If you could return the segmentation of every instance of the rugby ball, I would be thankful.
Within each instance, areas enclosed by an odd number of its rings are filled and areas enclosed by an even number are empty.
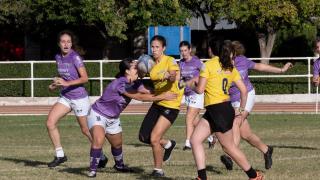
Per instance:
[[[152,57],[148,55],[145,54],[141,55],[138,59],[137,67],[138,71],[139,77],[143,77],[147,75],[146,74],[150,73],[150,72],[155,64],[155,63]]]

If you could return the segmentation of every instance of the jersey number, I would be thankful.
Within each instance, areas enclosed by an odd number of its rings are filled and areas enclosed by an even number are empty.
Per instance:
[[[224,93],[224,94],[228,94],[227,89],[228,79],[226,78],[225,77],[222,81],[222,89]]]

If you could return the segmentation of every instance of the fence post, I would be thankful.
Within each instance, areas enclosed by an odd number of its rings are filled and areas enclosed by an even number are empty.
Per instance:
[[[30,64],[31,66],[31,96],[33,99],[34,95],[34,63],[32,60]]]
[[[100,96],[102,96],[103,90],[103,60],[100,60]]]
[[[311,64],[311,62],[310,64],[311,58],[309,57],[307,58],[308,62],[308,78],[307,76],[308,80],[308,94],[311,94],[311,82],[310,77],[311,67],[310,69]]]

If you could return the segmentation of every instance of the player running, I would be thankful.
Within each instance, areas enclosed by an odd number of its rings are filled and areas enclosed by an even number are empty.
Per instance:
[[[235,145],[239,146],[241,138],[245,140],[250,144],[255,147],[263,153],[265,162],[265,168],[270,169],[272,165],[272,159],[273,147],[268,145],[264,144],[258,136],[252,132],[247,118],[249,114],[252,110],[254,105],[255,95],[255,91],[253,85],[252,85],[248,76],[248,72],[250,69],[262,72],[281,73],[285,73],[288,69],[292,67],[292,63],[287,63],[281,68],[276,67],[269,65],[261,63],[256,63],[248,59],[244,56],[245,50],[242,44],[238,41],[233,41],[232,44],[235,50],[235,54],[234,65],[239,72],[243,80],[248,92],[247,100],[244,108],[240,108],[241,101],[240,96],[240,91],[233,82],[229,90],[230,98],[233,106],[236,112],[240,111],[245,119],[236,118],[234,121],[232,130],[233,130],[234,139]],[[231,170],[233,169],[233,163],[231,158],[225,154],[220,157],[221,162],[225,165],[226,169]]]
[[[47,130],[50,138],[54,146],[56,153],[54,160],[48,163],[48,167],[55,167],[64,162],[67,161],[67,156],[65,155],[61,144],[59,131],[57,125],[58,121],[62,118],[72,110],[74,111],[82,132],[91,141],[92,139],[87,126],[87,116],[90,108],[90,104],[87,92],[84,87],[83,84],[88,81],[88,76],[82,59],[78,53],[73,49],[77,49],[77,45],[74,41],[74,36],[72,32],[64,30],[60,32],[57,39],[59,47],[61,52],[55,56],[58,72],[60,77],[55,78],[53,83],[49,85],[49,90],[52,91],[56,89],[61,88],[60,97],[50,110],[46,123]],[[107,159],[102,153],[100,162],[99,167],[105,167],[106,161],[107,163]]]
[[[195,127],[199,121],[199,113],[202,108],[203,110],[204,100],[204,94],[198,94],[186,86],[184,93],[185,97],[185,102],[187,107],[186,118],[186,140],[184,145],[183,150],[191,150],[190,138],[192,134]],[[194,78],[199,78],[199,74],[203,64],[200,59],[195,56],[191,56],[191,44],[187,41],[181,41],[179,47],[182,58],[179,62],[179,65],[181,73],[181,79],[185,82],[193,79]],[[215,141],[215,137],[211,136],[208,138],[209,148],[213,148]]]
[[[114,169],[121,172],[132,172],[132,169],[124,164],[122,145],[122,129],[119,118],[120,114],[126,107],[130,103],[131,99],[134,99],[142,101],[151,101],[170,100],[175,99],[177,95],[169,92],[157,95],[158,96],[153,95],[142,85],[141,81],[137,80],[138,76],[136,65],[136,61],[130,58],[121,61],[119,65],[119,72],[116,79],[109,84],[104,91],[102,96],[92,105],[92,108],[88,117],[88,125],[93,139],[90,152],[90,170],[88,174],[89,177],[96,177],[97,167],[102,152],[102,148],[106,138],[111,145],[111,151],[115,162]]]

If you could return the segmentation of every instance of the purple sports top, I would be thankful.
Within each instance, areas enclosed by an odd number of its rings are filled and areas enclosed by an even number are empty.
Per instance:
[[[181,79],[184,79],[182,80],[187,81],[195,77],[199,77],[199,74],[203,64],[200,60],[200,59],[195,56],[192,56],[192,59],[189,61],[184,60],[186,59],[181,59],[179,64],[181,73]],[[185,96],[189,96],[195,94],[196,92],[187,87],[186,86],[184,93]]]
[[[132,100],[124,95],[122,95],[126,92],[138,91],[139,89],[143,87],[142,82],[138,80],[130,84],[127,78],[123,76],[121,77],[116,79],[111,82],[105,89],[102,96],[92,105],[92,109],[101,115],[108,118],[117,118],[121,115],[120,114],[127,106],[130,102]]]
[[[70,50],[70,51],[67,55],[63,57],[60,53],[55,56],[58,72],[60,77],[67,81],[75,80],[80,78],[78,71],[79,67],[84,67],[83,61],[79,54],[76,52],[72,50]],[[62,87],[60,94],[65,97],[69,99],[79,99],[88,96],[87,92],[82,84],[81,85],[77,85],[66,87]]]
[[[255,65],[255,62],[252,61],[241,55],[236,57],[235,60],[234,64],[236,68],[239,72],[246,87],[248,92],[252,90],[253,90],[253,86],[250,81],[248,75],[248,73],[249,69],[253,69]],[[239,90],[233,82],[229,90],[229,93],[231,101],[232,102],[240,101],[240,92]]]
[[[319,77],[320,69],[320,58],[319,58],[314,62],[313,69],[313,77]]]

